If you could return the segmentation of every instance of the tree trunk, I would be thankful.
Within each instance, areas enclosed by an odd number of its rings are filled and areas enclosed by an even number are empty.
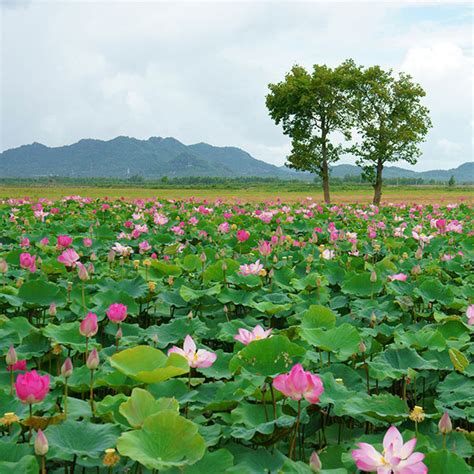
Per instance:
[[[377,163],[376,176],[374,187],[374,191],[373,204],[377,206],[381,205],[380,204],[382,193],[382,181],[383,163],[381,159],[378,159]]]
[[[325,127],[325,118],[322,121],[322,132],[321,136],[322,142],[322,165],[321,170],[323,189],[324,196],[324,200],[326,204],[330,204],[329,176],[329,170],[327,158],[327,146],[326,142],[327,138],[327,131]]]
[[[330,204],[330,199],[329,178],[329,168],[326,160],[324,160],[322,166],[322,183],[324,196],[324,200],[326,204]]]

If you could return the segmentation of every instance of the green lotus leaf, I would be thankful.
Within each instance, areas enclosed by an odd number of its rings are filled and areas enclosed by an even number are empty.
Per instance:
[[[133,428],[138,428],[142,426],[146,418],[162,410],[173,410],[177,412],[179,411],[179,406],[177,400],[172,398],[161,398],[157,400],[146,390],[139,388],[134,388],[130,397],[127,401],[121,404],[119,410],[120,414],[124,416]]]
[[[425,457],[424,462],[428,468],[428,472],[431,474],[468,474],[472,473],[472,468],[459,456],[455,453],[447,450],[441,450],[429,453]]]
[[[172,377],[184,374],[189,372],[189,366],[185,358],[177,354],[172,354],[168,357],[161,351],[150,346],[145,346],[141,345],[136,347],[119,352],[109,358],[110,365],[119,371],[136,381],[147,383],[154,383],[166,380]]]
[[[265,376],[272,376],[289,371],[294,364],[301,361],[306,351],[300,346],[289,341],[287,337],[278,335],[265,339],[253,341],[234,356],[230,362],[229,367],[232,372],[236,372],[240,367],[254,374]]]
[[[47,282],[43,280],[33,280],[24,283],[19,290],[17,297],[27,303],[43,306],[48,306],[52,303],[60,304],[65,301],[65,290],[53,283]]]
[[[206,448],[204,439],[198,432],[198,426],[180,415],[176,411],[165,410],[150,416],[145,420],[141,429],[123,433],[117,441],[117,448],[120,454],[140,463],[149,469],[168,469],[174,467],[182,468],[187,465],[192,465],[201,459],[204,455]]]

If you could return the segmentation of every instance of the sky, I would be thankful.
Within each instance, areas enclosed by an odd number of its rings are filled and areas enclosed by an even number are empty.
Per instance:
[[[37,141],[51,147],[71,144],[83,138],[109,139],[122,135],[145,139],[151,136],[172,136],[186,144],[205,142],[219,146],[238,146],[259,159],[281,166],[290,150],[289,140],[269,117],[265,104],[268,84],[281,81],[295,63],[310,68],[315,63],[335,66],[348,58],[367,66],[375,64],[411,74],[428,93],[423,103],[430,109],[433,126],[422,149],[423,155],[414,168],[402,161],[397,165],[418,170],[448,169],[473,160],[473,24],[471,2],[439,1],[358,2],[282,1],[199,2],[155,1],[0,0],[1,29],[0,58],[0,151]],[[355,162],[351,157],[344,157],[343,163]]]

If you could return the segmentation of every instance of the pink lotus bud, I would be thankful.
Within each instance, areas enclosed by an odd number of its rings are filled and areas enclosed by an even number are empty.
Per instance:
[[[6,356],[6,364],[9,366],[13,366],[18,360],[18,358],[15,350],[13,346],[14,345],[10,345],[9,349]]]
[[[207,257],[205,253],[203,251],[200,256],[200,259],[202,263],[205,263],[207,259]]]
[[[87,272],[88,270],[89,274],[94,274],[95,270],[94,265],[91,263],[90,262],[87,268]]]
[[[121,326],[119,326],[117,331],[116,334],[116,339],[121,339],[123,336],[123,334]]]
[[[15,389],[17,396],[23,404],[31,404],[41,402],[49,391],[50,380],[49,375],[40,376],[35,370],[18,375],[15,384]]]
[[[79,330],[82,336],[88,337],[92,337],[96,334],[98,330],[97,315],[93,313],[89,312],[80,325]]]
[[[99,365],[100,361],[98,352],[97,351],[95,347],[89,354],[86,363],[87,368],[91,370],[96,370]]]
[[[109,263],[113,262],[115,259],[116,253],[114,252],[116,251],[110,250],[108,254],[108,255],[107,259]]]
[[[0,273],[6,273],[8,270],[8,265],[5,259],[1,258],[3,259],[0,259]]]
[[[362,340],[359,344],[359,351],[362,353],[366,352],[367,348],[364,342]]]
[[[418,247],[418,248],[415,253],[415,258],[419,260],[420,259],[421,259],[423,255],[423,251],[421,247]]]
[[[89,280],[89,275],[87,270],[84,264],[78,262],[77,264],[78,272],[79,279],[82,281],[86,281]]]
[[[309,464],[312,471],[313,472],[320,472],[322,465],[319,457],[316,451],[313,451],[310,457]]]
[[[34,443],[34,450],[36,455],[39,456],[45,456],[47,453],[49,448],[48,441],[46,437],[41,429],[39,429],[36,436]]]
[[[419,275],[421,273],[421,269],[420,265],[416,265],[412,268],[411,273],[413,275]]]
[[[72,375],[73,371],[73,365],[71,360],[68,356],[64,362],[61,368],[61,374],[64,378],[68,378]]]
[[[51,316],[56,316],[57,312],[57,308],[55,302],[51,303],[49,308],[48,313]]]
[[[66,248],[70,246],[72,244],[73,240],[70,236],[66,235],[59,235],[57,238],[57,244],[58,248]]]
[[[244,230],[238,230],[236,235],[237,239],[239,242],[243,242],[249,239],[250,235],[250,233]]]
[[[88,238],[84,238],[83,241],[83,245],[86,247],[91,247],[92,245],[92,239]]]
[[[450,418],[448,412],[444,412],[444,413],[441,418],[438,425],[439,429],[442,434],[447,434],[451,432],[452,430],[452,423]]]
[[[372,271],[370,276],[370,280],[373,284],[374,283],[377,281],[377,275],[375,271]]]
[[[108,316],[109,320],[115,323],[119,323],[123,321],[127,316],[127,306],[124,305],[119,303],[114,303],[112,304],[111,304],[106,312],[107,316]]]

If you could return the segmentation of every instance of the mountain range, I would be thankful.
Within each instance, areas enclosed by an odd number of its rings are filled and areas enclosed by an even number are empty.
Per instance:
[[[85,178],[90,177],[109,177],[126,179],[132,176],[142,176],[147,179],[154,179],[166,176],[170,178],[196,176],[237,177],[247,177],[251,176],[309,180],[313,177],[308,173],[295,172],[283,166],[279,167],[256,159],[243,150],[235,147],[218,147],[203,143],[186,145],[171,137],[151,137],[147,141],[123,136],[119,136],[111,140],[83,139],[73,144],[59,147],[48,147],[37,142],[4,151],[0,155],[0,178],[30,178],[52,176]],[[474,182],[474,162],[469,162],[450,170],[438,170],[419,172],[397,167],[386,167],[383,174],[387,178],[421,178],[427,180],[447,181],[452,176],[459,182]],[[333,177],[356,176],[360,174],[360,169],[353,165],[340,164],[333,167],[331,171]]]

